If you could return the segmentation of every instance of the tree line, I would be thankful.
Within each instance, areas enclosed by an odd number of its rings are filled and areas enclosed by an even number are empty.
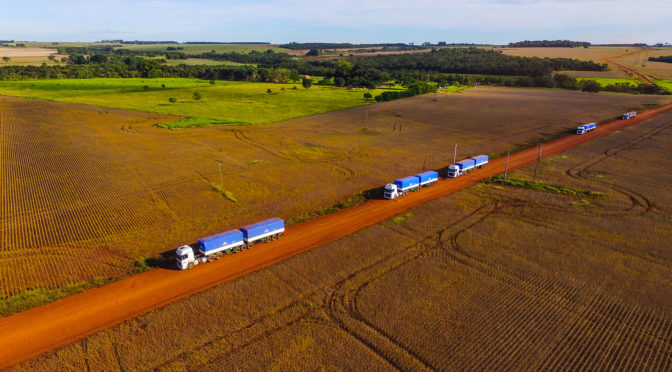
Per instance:
[[[589,42],[578,41],[562,40],[546,40],[534,41],[526,40],[524,41],[508,43],[508,47],[568,47],[572,48],[577,47],[582,47],[587,48],[592,44]]]
[[[661,56],[659,57],[649,57],[648,59],[649,61],[660,62],[672,63],[672,56]]]
[[[378,100],[394,99],[397,95],[422,94],[428,86],[418,84],[432,82],[431,87],[455,84],[466,85],[492,85],[516,87],[543,87],[569,89],[584,89],[586,83],[556,72],[560,70],[578,70],[601,71],[608,67],[604,64],[565,58],[545,58],[508,56],[496,51],[473,48],[448,48],[420,54],[382,55],[368,58],[336,59],[312,61],[273,51],[242,53],[204,53],[196,56],[203,58],[233,61],[246,64],[241,66],[167,65],[159,59],[150,59],[135,55],[119,55],[116,50],[100,48],[96,54],[72,54],[65,64],[33,66],[0,66],[0,80],[56,79],[73,78],[195,78],[213,81],[220,80],[287,83],[300,81],[302,75],[320,76],[324,79],[317,84],[328,84],[341,87],[363,87],[373,89],[388,81],[394,81],[408,88],[406,92],[393,92],[381,96]],[[648,93],[661,93],[648,86],[630,87],[616,85],[597,89],[602,90]]]

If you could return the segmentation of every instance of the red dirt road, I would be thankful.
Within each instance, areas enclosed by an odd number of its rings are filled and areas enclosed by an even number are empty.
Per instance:
[[[624,66],[611,60],[611,58],[616,58],[625,56],[639,53],[641,51],[637,50],[638,51],[633,51],[620,55],[612,57],[604,58],[605,62],[606,62],[638,79],[642,80],[645,84],[650,85],[654,85],[654,83],[644,76],[635,71]]]
[[[258,245],[248,251],[228,256],[221,260],[184,271],[157,269],[119,281],[103,287],[90,290],[47,305],[5,318],[0,319],[0,368],[4,368],[73,342],[95,332],[117,324],[175,301],[283,260],[302,252],[338,239],[400,213],[412,207],[466,188],[483,179],[502,173],[505,167],[506,157],[491,160],[486,168],[458,178],[441,181],[434,187],[410,194],[394,201],[372,200],[355,207],[289,227],[285,237],[272,243]],[[594,132],[584,135],[571,135],[543,144],[542,157],[547,157],[672,109],[672,104],[641,114],[636,119],[615,121],[599,126]],[[536,147],[511,154],[509,168],[513,169],[532,163],[536,160],[538,149]]]

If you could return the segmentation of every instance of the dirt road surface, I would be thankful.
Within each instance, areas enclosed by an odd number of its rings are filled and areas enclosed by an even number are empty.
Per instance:
[[[168,269],[157,269],[138,275],[0,320],[0,368],[12,365],[73,342],[98,331],[117,324],[175,301],[283,260],[310,249],[344,237],[352,233],[398,214],[412,207],[466,188],[486,178],[502,173],[505,167],[506,157],[492,159],[488,167],[456,179],[442,180],[435,186],[403,197],[393,201],[383,200],[371,200],[358,206],[292,226],[286,232],[285,237],[272,243],[256,245],[253,249],[238,254],[227,256],[222,260],[198,266],[192,270],[180,271]],[[571,135],[542,144],[542,157],[548,157],[596,138],[647,119],[671,109],[672,104],[638,115],[636,119],[615,121],[599,126],[594,132],[584,135]],[[511,154],[509,168],[517,168],[536,161],[538,148],[534,147]]]

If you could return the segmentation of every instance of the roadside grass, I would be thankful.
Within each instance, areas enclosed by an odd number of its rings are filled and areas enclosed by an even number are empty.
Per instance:
[[[2,299],[0,299],[0,316],[7,316],[46,304],[84,291],[91,288],[103,286],[104,282],[102,278],[98,277],[85,282],[67,284],[55,289],[44,289],[40,288],[27,290],[19,294]]]
[[[305,214],[291,218],[286,221],[286,225],[289,226],[303,222],[320,216],[337,212],[337,211],[355,206],[364,202],[367,200],[366,196],[363,194],[358,194],[347,199],[346,201],[338,203],[330,207],[325,208]]]
[[[212,86],[209,81],[194,79],[165,78],[167,79],[80,79],[13,81],[0,82],[0,94],[12,96],[68,102],[160,113],[180,116],[183,120],[161,124],[166,128],[184,128],[220,124],[254,125],[278,122],[295,118],[375,103],[375,101],[365,99],[361,91],[335,87],[314,85],[306,90],[299,84],[257,83],[218,81]],[[193,100],[193,92],[199,92],[203,98],[197,101]],[[369,92],[374,96],[383,93],[381,88]],[[176,102],[168,102],[171,97]]]
[[[534,141],[525,143],[514,147],[508,150],[503,151],[492,154],[489,154],[490,158],[497,158],[503,156],[507,154],[507,152],[513,153],[541,144],[575,133],[575,129],[570,130],[564,130],[555,134],[544,137]],[[613,118],[607,119],[603,122],[607,122],[613,120]]]
[[[584,190],[557,185],[541,182],[537,182],[530,180],[518,178],[508,177],[505,179],[503,176],[500,175],[483,180],[484,184],[493,184],[524,188],[533,190],[565,195],[576,196],[601,197],[605,197],[604,193],[588,190]]]

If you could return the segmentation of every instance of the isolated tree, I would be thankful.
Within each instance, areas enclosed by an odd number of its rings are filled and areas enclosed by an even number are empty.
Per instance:
[[[272,90],[269,88],[269,90],[268,88],[266,92],[269,94],[272,94]]]
[[[371,93],[367,92],[365,93],[363,94],[365,95],[363,95],[366,100],[367,98],[367,100],[372,98],[373,97]]]
[[[53,61],[57,58],[53,55],[49,55],[47,58],[49,59],[47,60]]]
[[[289,79],[293,82],[295,82],[299,80],[301,78],[296,70],[290,70]]]
[[[581,82],[581,90],[584,92],[592,93],[596,93],[600,91],[601,87],[601,85],[597,82],[593,80],[585,80]]]
[[[201,92],[196,91],[195,93],[194,91],[192,96],[193,100],[197,101],[201,99],[202,97],[200,93]]]
[[[307,56],[318,56],[319,54],[319,50],[316,48],[312,48],[304,55]]]
[[[312,85],[312,80],[304,77],[302,81],[303,87],[306,88],[306,89],[311,87]]]
[[[11,60],[11,58],[9,57],[5,56],[3,57],[2,58],[3,62],[10,62]]]
[[[169,102],[171,103],[175,103],[177,102],[177,98],[173,97],[169,97]]]

